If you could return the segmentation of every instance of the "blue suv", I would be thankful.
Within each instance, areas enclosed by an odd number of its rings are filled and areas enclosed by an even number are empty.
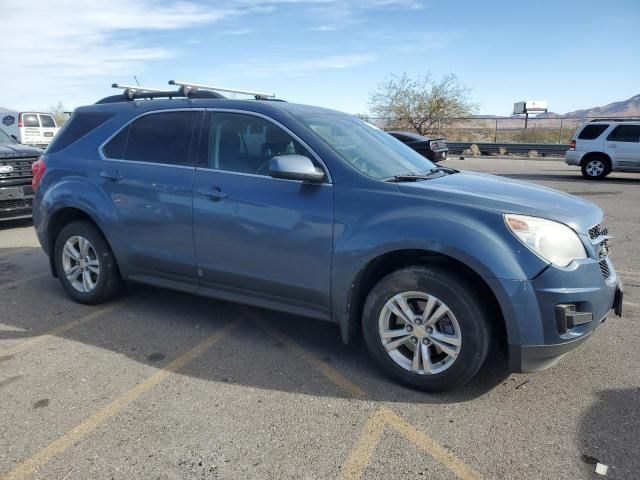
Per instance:
[[[355,117],[335,111],[267,99],[232,100],[202,89],[182,87],[178,92],[127,92],[78,109],[33,167],[35,196],[33,215],[39,241],[49,257],[51,270],[72,300],[92,305],[114,298],[124,279],[324,320],[339,324],[344,343],[361,333],[373,360],[395,381],[426,391],[444,390],[466,383],[478,372],[490,351],[503,350],[512,371],[534,371],[547,368],[589,337],[612,310],[621,315],[622,287],[609,259],[609,235],[601,223],[604,213],[590,202],[554,190],[494,176],[439,167],[383,131]]]

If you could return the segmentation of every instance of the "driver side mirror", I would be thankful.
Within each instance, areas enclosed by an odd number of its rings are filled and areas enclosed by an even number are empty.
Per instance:
[[[271,177],[276,178],[294,180],[298,180],[307,182],[318,183],[323,181],[325,177],[325,173],[320,169],[315,166],[311,159],[305,156],[299,155],[283,155],[274,157],[270,160],[269,167],[269,173]]]

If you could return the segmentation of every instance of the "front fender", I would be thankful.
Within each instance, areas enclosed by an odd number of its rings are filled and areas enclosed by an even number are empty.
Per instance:
[[[350,295],[361,274],[374,259],[392,252],[415,250],[448,256],[467,266],[483,278],[499,302],[506,323],[510,341],[517,339],[519,329],[515,319],[514,308],[510,301],[514,293],[504,290],[505,283],[495,280],[509,280],[518,285],[525,283],[546,268],[547,264],[521,244],[507,228],[501,213],[465,205],[459,205],[438,200],[422,201],[418,199],[410,199],[390,187],[385,190],[361,189],[351,187],[335,189],[335,217],[334,250],[331,287],[334,318],[342,324],[349,321]]]

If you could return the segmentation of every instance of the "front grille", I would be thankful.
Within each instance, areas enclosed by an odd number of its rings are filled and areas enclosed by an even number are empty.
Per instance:
[[[607,279],[610,277],[610,270],[606,259],[604,259],[599,262],[600,269],[604,278]]]
[[[600,224],[599,224],[589,229],[589,236],[591,240],[595,240],[597,238],[608,234],[608,229],[604,227]]]
[[[31,165],[37,160],[36,156],[32,158],[0,158],[0,167],[5,166],[9,166],[13,168],[13,171],[6,173],[0,173],[0,180],[13,179],[28,178],[32,178]]]

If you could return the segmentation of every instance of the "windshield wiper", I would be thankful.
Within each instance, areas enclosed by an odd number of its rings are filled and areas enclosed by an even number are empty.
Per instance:
[[[386,182],[392,182],[413,181],[424,180],[441,177],[441,176],[451,174],[458,173],[458,171],[450,168],[437,166],[427,172],[415,173],[409,173],[396,175],[383,179]]]

